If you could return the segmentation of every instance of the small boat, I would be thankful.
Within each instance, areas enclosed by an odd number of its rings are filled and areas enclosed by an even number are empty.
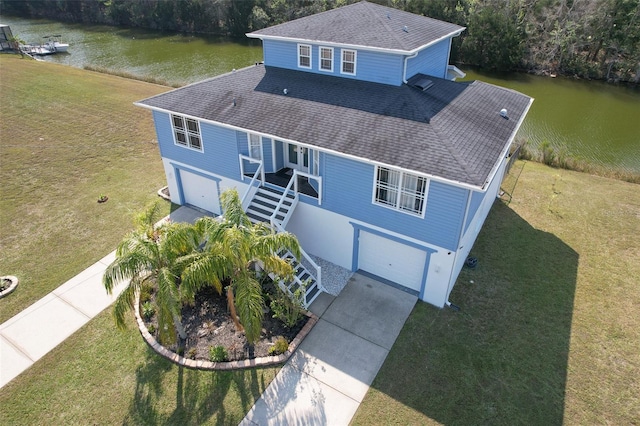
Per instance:
[[[69,44],[60,42],[61,35],[52,35],[43,37],[49,40],[43,44],[44,47],[54,53],[58,53],[67,52]]]
[[[31,44],[29,45],[23,45],[21,46],[21,50],[25,53],[31,55],[36,55],[40,56],[49,55],[54,53],[56,52],[49,49],[49,48],[43,45],[37,45]]]

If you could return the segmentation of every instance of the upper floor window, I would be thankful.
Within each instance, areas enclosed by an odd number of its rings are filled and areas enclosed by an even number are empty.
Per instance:
[[[258,160],[262,160],[262,151],[261,138],[258,134],[249,133],[249,155],[250,157]]]
[[[341,73],[346,74],[355,75],[356,71],[356,60],[357,52],[354,50],[350,50],[344,49],[342,50]]]
[[[303,68],[311,68],[311,45],[298,44],[298,67]]]
[[[176,144],[202,151],[202,146],[200,130],[198,121],[178,115],[172,115],[172,125]]]
[[[333,48],[327,47],[320,47],[320,70],[332,72],[333,70]]]
[[[383,167],[377,167],[374,200],[375,203],[398,210],[421,216],[423,215],[426,197],[427,180],[426,178],[395,170]]]

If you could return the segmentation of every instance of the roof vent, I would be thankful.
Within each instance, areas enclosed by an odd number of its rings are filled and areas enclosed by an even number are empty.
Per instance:
[[[389,19],[391,19],[390,13],[387,13],[387,19],[391,20]]]
[[[415,87],[423,91],[423,92],[429,89],[434,84],[433,81],[423,77],[416,81],[413,85]]]
[[[508,119],[507,109],[505,108],[504,108],[500,110],[500,114],[502,118]]]
[[[403,27],[403,31],[408,33],[409,31],[408,32],[408,28],[406,25]]]
[[[283,91],[284,95],[287,95],[288,94],[288,90],[286,87]]]

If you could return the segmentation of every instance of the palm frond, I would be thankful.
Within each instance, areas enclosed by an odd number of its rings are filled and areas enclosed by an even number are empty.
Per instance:
[[[237,310],[241,323],[245,330],[245,335],[248,342],[253,345],[259,339],[261,331],[264,312],[264,300],[262,294],[262,289],[260,283],[248,274],[243,274],[234,284],[235,290],[235,302]]]

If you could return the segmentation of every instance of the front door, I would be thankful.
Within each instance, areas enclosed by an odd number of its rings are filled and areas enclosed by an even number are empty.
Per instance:
[[[292,144],[286,144],[287,146],[286,152],[287,156],[286,166],[289,168],[298,170],[304,172],[309,172],[309,152],[308,148],[307,148]]]

